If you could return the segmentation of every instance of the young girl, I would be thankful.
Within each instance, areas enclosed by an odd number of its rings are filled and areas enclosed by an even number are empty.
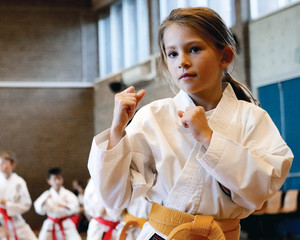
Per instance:
[[[132,86],[120,93],[116,94],[113,120],[111,127],[94,138],[88,165],[91,176],[100,192],[101,199],[107,207],[118,209],[126,208],[137,197],[145,195],[153,204],[148,221],[144,226],[138,239],[186,239],[239,239],[239,219],[246,217],[254,211],[261,208],[264,202],[277,192],[283,184],[292,163],[293,155],[267,113],[251,102],[248,92],[227,73],[227,68],[233,60],[235,52],[233,36],[217,13],[207,8],[174,9],[160,27],[159,38],[162,66],[172,80],[180,89],[179,93],[173,98],[155,101],[139,110],[125,130],[126,123],[132,118],[138,104],[145,94],[144,90],[136,92]]]
[[[37,238],[29,226],[22,217],[21,214],[26,212],[30,209],[32,202],[28,190],[26,183],[23,178],[14,173],[14,170],[16,166],[15,158],[8,152],[0,151],[0,239],[10,240],[14,239],[18,239],[37,240]]]

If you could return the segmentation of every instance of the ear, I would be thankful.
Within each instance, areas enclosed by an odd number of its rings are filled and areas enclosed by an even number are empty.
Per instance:
[[[229,66],[233,60],[234,56],[234,51],[232,47],[229,46],[225,47],[222,51],[222,58],[220,64],[221,68],[225,69],[225,68]]]
[[[12,162],[14,163],[11,163],[12,169],[13,170],[15,170],[16,166],[16,163]]]

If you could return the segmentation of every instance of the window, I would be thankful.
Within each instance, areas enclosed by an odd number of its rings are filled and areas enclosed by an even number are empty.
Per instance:
[[[131,67],[139,62],[146,60],[150,54],[150,48],[148,2],[147,0],[120,0],[111,5],[108,16],[99,16],[99,58],[100,78],[104,77],[110,73],[114,73],[120,71],[125,68]]]
[[[256,19],[263,16],[275,11],[279,9],[287,6],[296,2],[299,2],[300,0],[250,0],[251,17],[252,19]]]
[[[235,18],[234,10],[235,12],[234,5],[234,0],[176,0],[178,1],[170,0],[161,0],[160,3],[160,20],[162,21],[168,16],[172,9],[183,7],[181,8],[188,7],[207,7],[211,8],[217,12],[223,19],[229,28],[230,27],[234,25]]]
[[[111,68],[112,72],[116,72],[124,67],[124,55],[123,34],[123,16],[122,5],[121,1],[112,5],[110,9],[110,33],[111,49],[110,54],[111,52]]]
[[[111,55],[110,28],[110,18],[108,14],[103,14],[98,24],[99,38],[99,51],[100,73],[100,77],[103,77],[112,72],[111,65]]]

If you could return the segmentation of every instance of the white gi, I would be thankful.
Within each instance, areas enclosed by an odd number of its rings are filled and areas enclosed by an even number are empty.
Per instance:
[[[78,199],[75,194],[68,190],[63,187],[60,188],[59,193],[53,188],[51,186],[50,190],[45,191],[34,203],[34,207],[36,212],[41,215],[46,215],[52,218],[63,218],[74,215],[79,213],[79,203]],[[43,224],[42,228],[39,234],[39,240],[52,240],[52,231],[54,225],[57,240],[62,240],[63,238],[59,224],[54,224],[52,220],[46,219]],[[66,239],[69,240],[82,240],[77,230],[75,225],[72,220],[69,218],[62,222],[63,227]],[[58,205],[61,204],[65,205],[69,208],[67,209]]]
[[[109,137],[109,129],[103,132],[94,138],[92,145],[88,166],[92,178],[101,195],[101,199],[107,207],[118,209],[126,208],[132,199],[145,194],[152,201],[170,208],[193,214],[197,214],[213,216],[217,220],[226,219],[245,218],[256,209],[260,209],[265,201],[280,189],[289,171],[293,157],[291,150],[286,144],[268,114],[262,109],[250,103],[237,99],[230,85],[226,85],[222,98],[208,119],[208,123],[214,132],[208,150],[194,139],[189,130],[183,126],[177,114],[178,110],[184,111],[187,106],[195,106],[192,100],[184,91],[180,91],[175,97],[152,102],[138,111],[130,124],[126,129],[126,134],[116,147],[106,151]],[[144,240],[150,238],[155,231],[150,225],[146,223],[139,238]]]
[[[23,178],[22,178],[15,173],[12,173],[10,177],[7,179],[4,174],[0,171],[0,198],[4,198],[6,201],[6,205],[4,206],[0,204],[0,208],[4,208],[6,211],[8,216],[12,218],[13,224],[15,228],[17,235],[19,239],[36,240],[37,238],[29,226],[22,217],[21,214],[27,212],[30,208],[32,203],[28,189],[26,183]],[[6,240],[6,238],[3,215],[0,212],[0,240]],[[11,240],[15,240],[14,232],[13,227],[10,221],[8,221],[9,230],[9,236]]]
[[[87,234],[87,240],[102,240],[103,235],[109,230],[109,227],[105,225],[100,223],[94,219],[100,217],[104,219],[109,221],[116,222],[120,221],[123,217],[122,212],[124,211],[120,210],[114,211],[105,209],[99,199],[94,187],[93,181],[91,179],[85,189],[83,200],[84,209],[88,215],[92,218],[89,223]],[[118,239],[118,231],[120,230],[121,226],[120,223],[112,233],[111,239],[114,240]]]

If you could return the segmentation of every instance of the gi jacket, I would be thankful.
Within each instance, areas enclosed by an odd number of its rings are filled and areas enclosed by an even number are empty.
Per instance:
[[[152,102],[139,110],[126,130],[126,134],[118,144],[112,150],[106,150],[109,137],[109,129],[103,132],[94,138],[90,154],[88,166],[91,175],[103,203],[110,208],[121,209],[126,208],[132,200],[141,195],[145,194],[149,200],[168,207],[193,214],[212,215],[216,220],[240,218],[246,217],[256,209],[261,208],[264,202],[280,189],[289,171],[293,157],[292,152],[281,137],[279,132],[266,111],[250,103],[237,99],[230,85],[227,85],[220,101],[208,118],[208,123],[213,131],[211,142],[207,149],[194,139],[188,128],[184,128],[177,114],[178,109],[184,111],[187,106],[195,106],[192,100],[184,91],[180,91],[175,97]]]
[[[36,212],[41,215],[46,215],[52,218],[63,218],[74,215],[79,213],[79,202],[75,194],[68,190],[63,187],[61,187],[58,193],[53,187],[43,193],[34,203],[34,207]],[[49,219],[45,219],[43,226],[43,230],[52,230],[53,226],[53,222]],[[74,224],[71,219],[66,219],[68,220],[63,221],[63,226],[65,229],[72,228],[76,228]],[[60,204],[67,206],[69,208],[62,207]],[[59,229],[58,223],[56,224],[57,231]]]
[[[21,215],[26,212],[30,209],[32,202],[28,190],[27,185],[23,178],[22,178],[15,173],[12,173],[8,180],[3,173],[0,173],[0,198],[3,198],[7,201],[5,206],[0,205],[1,208],[5,208],[7,212],[8,216],[12,217],[15,225],[24,224],[25,222]],[[0,213],[0,222],[3,226],[4,224],[1,214]]]

